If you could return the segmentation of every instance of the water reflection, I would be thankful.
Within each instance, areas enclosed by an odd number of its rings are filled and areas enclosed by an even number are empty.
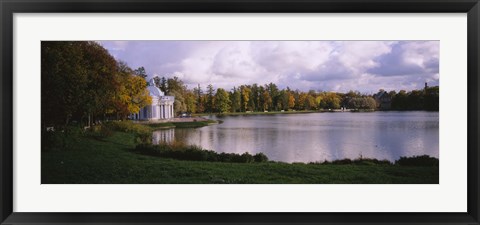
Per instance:
[[[420,155],[425,154],[436,157],[439,155],[439,131],[438,112],[375,112],[373,113],[321,113],[307,114],[228,116],[220,118],[224,123],[216,125],[193,129],[177,129],[161,130],[154,133],[154,143],[161,141],[170,142],[174,140],[197,145],[219,152],[228,152],[239,153],[248,152],[252,154],[263,152],[272,160],[288,162],[308,162],[330,160],[345,158],[367,157],[381,159],[395,160],[402,156]]]
[[[173,129],[166,129],[164,130],[160,130],[153,132],[152,142],[153,144],[166,143],[172,143],[174,140],[175,134],[175,130]]]

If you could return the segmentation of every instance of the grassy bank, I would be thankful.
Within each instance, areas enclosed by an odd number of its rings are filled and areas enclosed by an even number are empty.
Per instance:
[[[279,184],[296,183],[331,183],[340,184],[347,183],[352,184],[375,183],[438,183],[439,177],[438,166],[403,166],[388,164],[309,164],[297,163],[293,164],[269,162],[255,163],[241,163],[190,161],[140,154],[135,151],[135,134],[131,132],[121,132],[115,131],[111,135],[102,138],[87,136],[83,136],[74,141],[66,151],[57,149],[42,152],[42,183],[46,184],[59,183],[70,183],[91,184],[98,183],[111,184],[122,183],[143,184],[180,183],[184,184],[191,183],[275,183]]]
[[[177,128],[197,128],[219,123],[218,121],[212,120],[209,120],[205,121],[199,121],[179,122],[174,122],[154,123],[146,123],[142,125],[144,125],[149,127],[153,129],[158,129]]]

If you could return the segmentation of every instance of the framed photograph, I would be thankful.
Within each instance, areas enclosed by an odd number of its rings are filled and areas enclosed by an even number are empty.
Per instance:
[[[1,100],[1,224],[117,224],[211,224],[309,224],[479,224],[478,110],[479,64],[479,0],[385,1],[250,1],[89,1],[28,1],[1,1]]]

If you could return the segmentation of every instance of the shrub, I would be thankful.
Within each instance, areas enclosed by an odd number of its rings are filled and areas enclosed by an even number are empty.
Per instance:
[[[131,121],[112,121],[105,124],[108,126],[112,129],[114,130],[131,133],[140,133],[151,132],[152,130],[148,127],[141,124],[135,123],[134,123]]]
[[[90,136],[97,137],[108,137],[112,135],[113,134],[112,130],[108,127],[102,124],[98,124],[91,127],[86,134]]]
[[[84,134],[84,130],[77,126],[66,126],[64,127],[55,127],[54,129],[48,130],[46,128],[42,128],[41,137],[41,151],[59,150],[63,151],[68,150],[74,145],[78,143]]]
[[[391,165],[392,163],[390,161],[386,160],[382,160],[366,158],[361,158],[353,160],[353,163],[357,165]]]
[[[261,159],[256,161],[254,156],[253,156],[247,152],[242,154],[228,153],[218,153],[214,151],[209,150],[205,150],[200,147],[193,145],[186,145],[179,142],[174,142],[169,144],[165,143],[162,143],[158,145],[153,145],[149,143],[144,143],[137,145],[135,149],[138,153],[148,155],[161,157],[170,158],[181,160],[199,161],[222,162],[249,163],[258,162],[265,162],[269,159],[262,153],[255,155]]]
[[[108,123],[107,124],[108,127],[114,130],[125,132],[132,133],[135,135],[134,142],[138,144],[140,144],[151,143],[152,139],[152,130],[150,127],[135,123],[131,121],[112,121]]]
[[[250,163],[254,162],[254,157],[250,154],[247,152],[246,152],[241,155],[240,156],[240,161],[244,163]]]
[[[404,157],[400,157],[400,159],[395,161],[396,166],[397,165],[404,166],[439,166],[439,161],[437,158],[431,157],[427,155],[422,155],[420,156]]]
[[[257,162],[266,162],[268,161],[268,157],[264,154],[262,153],[258,153],[253,156],[254,157],[254,161]]]
[[[342,159],[340,160],[336,160],[331,162],[331,164],[341,165],[348,164],[352,164],[352,160],[350,159]]]

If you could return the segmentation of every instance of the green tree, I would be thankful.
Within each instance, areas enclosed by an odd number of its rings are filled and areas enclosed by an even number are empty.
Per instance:
[[[147,75],[147,74],[144,67],[142,67],[144,66],[140,67],[134,70],[134,74],[145,79],[146,79]]]
[[[203,113],[205,110],[205,106],[204,104],[205,102],[203,98],[203,92],[200,86],[200,84],[198,84],[198,85],[195,89],[194,87],[194,91],[196,99],[196,112],[199,113]]]
[[[211,113],[213,113],[215,108],[214,96],[215,90],[213,87],[213,85],[209,84],[207,87],[207,97],[205,107],[206,112]]]
[[[276,84],[272,83],[269,83],[266,87],[265,89],[269,91],[269,94],[272,99],[272,110],[278,111],[279,95],[279,90]]]
[[[191,91],[187,91],[185,95],[185,97],[186,111],[190,113],[195,113],[197,109],[197,104],[196,99],[197,101],[195,94]]]
[[[231,93],[231,108],[232,112],[236,112],[240,110],[241,108],[241,94],[239,90],[235,87],[234,87]]]
[[[186,97],[187,88],[184,84],[179,78],[175,76],[175,77],[167,79],[167,94],[175,97],[174,108],[175,112],[179,113],[183,112],[187,112],[187,108],[186,101],[185,97]]]
[[[42,110],[41,114],[43,125],[66,126],[72,121],[81,122],[86,125],[91,121],[101,120],[111,117],[122,118],[149,103],[151,100],[147,93],[144,78],[132,75],[135,73],[125,63],[116,61],[102,46],[95,42],[75,41],[47,41],[41,43],[41,81],[42,90],[41,97]]]
[[[229,95],[224,89],[220,88],[218,88],[215,95],[215,107],[217,112],[222,113],[229,112],[230,108],[231,102]]]

